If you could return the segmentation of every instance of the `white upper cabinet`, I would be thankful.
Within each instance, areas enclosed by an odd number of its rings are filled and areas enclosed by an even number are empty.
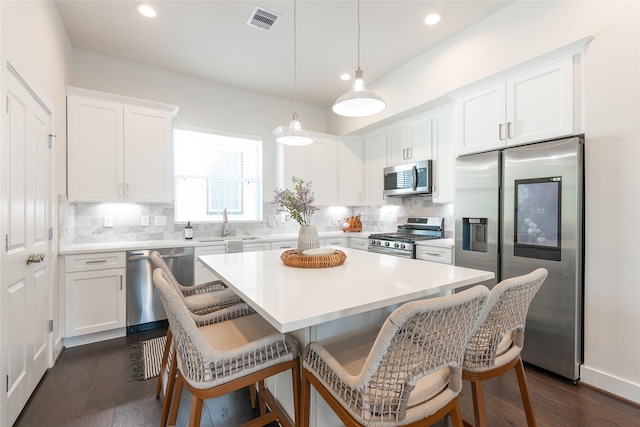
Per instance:
[[[452,110],[448,110],[432,117],[431,121],[432,127],[432,174],[433,184],[432,201],[435,203],[448,203],[453,202],[455,189],[455,160],[454,137],[454,124]]]
[[[571,57],[561,61],[506,80],[465,95],[457,100],[458,132],[457,155],[490,150],[507,146],[520,144],[569,135],[574,133],[574,98],[573,61]]]
[[[387,134],[384,133],[366,138],[364,142],[364,175],[365,197],[365,204],[370,205],[374,205],[385,204],[385,200],[383,195],[384,187],[383,173],[386,166],[387,142]]]
[[[345,138],[340,140],[338,148],[338,204],[344,206],[349,206],[360,205],[364,202],[363,189],[363,142],[361,138]]]
[[[282,164],[280,169],[281,173],[279,184],[280,188],[293,188],[292,176],[302,179],[306,182],[311,182],[311,188],[315,201],[315,206],[324,206],[337,205],[338,201],[338,141],[327,138],[314,137],[314,143],[306,146],[295,146],[279,145]]]
[[[431,159],[432,146],[431,133],[431,120],[421,120],[405,126],[392,130],[387,133],[387,165],[391,166],[396,165]]]
[[[173,199],[173,134],[172,119],[178,107],[75,88],[67,88],[68,134],[67,154],[68,158],[68,200],[78,202],[114,202],[171,203]]]

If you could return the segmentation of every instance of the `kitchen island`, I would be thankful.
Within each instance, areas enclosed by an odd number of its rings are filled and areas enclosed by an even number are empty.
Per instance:
[[[308,342],[326,339],[338,335],[381,323],[400,304],[416,299],[438,296],[450,291],[494,278],[493,272],[463,268],[445,264],[408,259],[346,248],[338,248],[347,254],[347,260],[340,266],[324,268],[298,268],[284,265],[280,258],[282,250],[257,252],[210,255],[200,257],[200,261],[222,280],[280,332],[289,333],[299,341],[302,350]],[[293,419],[293,402],[290,374],[284,373],[268,381],[267,386]],[[314,391],[311,397],[311,426],[341,426],[341,422]]]

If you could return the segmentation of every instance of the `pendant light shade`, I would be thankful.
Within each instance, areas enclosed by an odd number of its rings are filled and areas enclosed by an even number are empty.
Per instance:
[[[286,145],[307,145],[313,143],[313,140],[306,131],[303,130],[299,121],[297,113],[295,112],[288,128],[281,126],[275,129],[273,132],[277,142]],[[294,0],[293,5],[293,63],[294,85],[294,104],[297,105],[297,79],[296,68],[297,62],[296,47],[296,1]]]
[[[371,91],[367,90],[363,78],[363,73],[360,67],[360,2],[358,1],[358,9],[357,13],[358,21],[358,59],[357,57],[358,64],[354,80],[351,91],[340,96],[335,102],[332,108],[333,112],[339,115],[350,117],[364,117],[379,113],[386,108],[386,102],[378,95]]]
[[[366,89],[366,86],[362,77],[362,71],[359,67],[355,73],[355,79],[351,90],[338,98],[332,108],[335,113],[342,116],[351,117],[363,117],[379,113],[386,108],[386,102],[380,96],[373,92]]]
[[[273,131],[277,142],[286,145],[307,145],[313,143],[313,140],[306,131],[302,130],[297,114],[294,111],[292,120],[289,127],[280,126]]]

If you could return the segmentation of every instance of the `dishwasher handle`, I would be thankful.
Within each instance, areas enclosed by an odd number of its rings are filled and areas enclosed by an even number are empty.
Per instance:
[[[141,254],[133,254],[128,257],[128,261],[148,260],[150,257],[149,255]],[[168,259],[179,258],[188,257],[192,255],[188,253],[181,253],[179,254],[172,254],[162,255],[160,256],[164,259]]]

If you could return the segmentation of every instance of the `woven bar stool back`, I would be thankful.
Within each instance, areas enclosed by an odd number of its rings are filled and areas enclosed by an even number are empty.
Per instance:
[[[192,313],[200,315],[205,315],[228,307],[232,307],[243,302],[232,290],[227,288],[220,280],[189,286],[183,286],[176,279],[171,270],[157,250],[150,253],[150,260],[155,268],[159,268],[164,272],[168,282],[179,292],[183,302]],[[161,365],[156,388],[156,398],[163,398],[163,405],[161,426],[165,425],[168,414],[172,390],[175,381],[170,377],[171,361],[172,332],[169,327],[161,361]],[[243,306],[244,314],[253,313],[253,311]],[[255,395],[252,388],[252,402],[255,402]],[[234,310],[237,314],[238,310]]]
[[[292,374],[295,418],[298,418],[298,402],[300,375],[299,369],[298,344],[293,338],[280,333],[256,313],[209,325],[205,328],[198,328],[182,301],[179,293],[168,281],[165,273],[160,269],[155,269],[153,279],[160,294],[169,322],[169,326],[173,334],[174,348],[178,371],[169,418],[169,425],[175,425],[183,384],[192,395],[189,426],[199,426],[204,399],[218,397],[233,391],[258,383],[261,408],[261,417],[246,423],[255,426],[277,421],[284,427],[294,427],[293,423],[264,386],[264,380],[276,374],[290,370]],[[270,408],[272,412],[266,413],[265,404]]]
[[[471,382],[474,408],[475,427],[487,426],[483,400],[482,381],[499,376],[515,367],[527,421],[529,427],[536,426],[527,386],[524,368],[520,354],[523,349],[526,317],[531,302],[548,275],[547,269],[539,268],[529,274],[508,279],[502,281],[493,288],[485,310],[484,321],[467,345],[464,362],[463,379]],[[472,425],[466,421],[464,425]]]
[[[481,320],[480,315],[490,293],[485,286],[478,286],[455,295],[411,302],[401,306],[390,315],[382,326],[354,336],[345,336],[308,344],[305,350],[301,402],[301,426],[309,426],[310,384],[315,388],[346,426],[428,426],[450,414],[454,426],[462,426],[458,396],[462,387],[461,373],[464,349],[468,340]]]

